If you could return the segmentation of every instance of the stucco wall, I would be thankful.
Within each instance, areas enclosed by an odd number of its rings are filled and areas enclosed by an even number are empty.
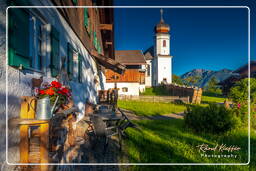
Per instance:
[[[165,34],[157,33],[156,36],[156,54],[166,55],[170,55],[170,36],[169,34]],[[166,47],[163,47],[163,43],[164,39],[166,42]]]
[[[150,68],[150,75],[148,76],[147,72],[148,74],[148,69],[147,67],[146,72],[145,75],[146,73],[145,80],[145,86],[147,87],[151,87],[152,85],[152,61],[150,60],[146,60],[148,66],[149,64]]]
[[[140,84],[138,83],[117,83],[117,88],[119,88],[118,94],[121,95],[133,95],[138,96],[139,94],[140,88]],[[106,89],[113,88],[114,88],[115,83],[106,83]],[[128,88],[128,92],[123,92],[122,88],[123,88],[126,87]]]
[[[172,83],[172,58],[170,57],[162,57],[158,56],[157,61],[158,59],[158,83],[160,84],[163,80],[165,78],[167,79],[167,83]]]
[[[82,83],[78,83],[78,81],[71,81],[70,85],[72,89],[72,96],[76,105],[78,106],[81,114],[84,112],[84,104],[87,99],[93,103],[96,103],[97,95],[97,90],[101,88],[101,84],[94,81],[98,74],[97,71],[96,63],[93,58],[91,58],[79,39],[56,9],[45,9],[38,9],[41,15],[46,19],[48,23],[55,26],[59,30],[60,34],[60,57],[67,56],[67,42],[71,43],[74,48],[83,55],[83,72]],[[0,94],[1,92],[0,101],[0,108],[2,109],[0,115],[0,134],[4,136],[5,130],[5,96],[6,92],[5,87],[5,73],[6,69],[8,70],[7,78],[8,80],[8,118],[19,117],[20,107],[20,96],[31,96],[31,78],[38,78],[42,75],[44,76],[44,80],[49,82],[54,79],[50,75],[50,69],[45,67],[44,74],[32,71],[20,71],[15,68],[9,66],[6,68],[5,41],[5,8],[6,8],[5,4],[1,4],[0,17],[0,59],[1,63],[0,72],[0,77],[1,81],[0,86]],[[19,149],[18,145],[19,141],[19,132],[18,127],[15,129],[10,127],[8,134],[8,152],[8,161],[12,163],[19,162]],[[5,139],[0,137],[0,162],[5,160],[4,151],[5,153],[5,147],[1,144],[5,144]],[[45,57],[46,59],[46,67],[50,62],[50,51],[49,44],[47,44]],[[33,1],[34,5],[49,5],[52,4],[48,1]],[[48,41],[49,43],[49,36]]]

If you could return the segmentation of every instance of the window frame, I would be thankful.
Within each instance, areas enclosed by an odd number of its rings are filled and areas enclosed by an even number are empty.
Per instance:
[[[163,47],[164,47],[168,46],[166,44],[166,40],[163,40]]]
[[[26,70],[40,73],[44,75],[46,74],[45,68],[46,66],[47,48],[46,50],[47,42],[47,36],[46,38],[47,32],[48,31],[43,28],[48,24],[45,19],[39,16],[38,12],[34,11],[35,10],[23,9],[19,9],[22,10],[25,14],[26,12],[28,16],[27,21],[28,19],[28,27],[26,31],[28,35],[28,57],[30,61],[30,65],[28,66],[24,66],[21,63],[18,67],[13,64],[8,63],[8,65],[19,69],[20,70]],[[39,46],[38,33],[39,33],[38,28],[40,29],[41,34],[40,38],[41,43],[40,50],[41,48],[41,53],[39,54],[38,49],[39,51],[38,44]],[[8,45],[8,48],[14,48]],[[39,61],[39,55],[40,57],[41,58]],[[10,16],[10,12],[9,15],[7,16]],[[11,8],[14,9],[16,8]],[[10,29],[9,27],[8,30]]]

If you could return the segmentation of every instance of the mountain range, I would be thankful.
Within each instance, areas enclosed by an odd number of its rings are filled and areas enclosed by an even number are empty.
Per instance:
[[[215,77],[218,82],[219,82],[226,79],[227,78],[232,75],[232,70],[226,69],[224,69],[217,71],[202,69],[194,69],[182,75],[179,77],[183,80],[192,79],[196,80],[194,84],[192,85],[200,87],[205,87],[211,79],[211,78]]]

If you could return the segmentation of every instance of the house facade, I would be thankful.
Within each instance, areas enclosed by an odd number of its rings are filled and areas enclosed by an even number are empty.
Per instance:
[[[110,70],[106,70],[106,85],[107,89],[113,88],[117,88],[119,89],[118,93],[120,94],[118,95],[133,95],[138,96],[140,92],[144,92],[145,90],[145,81],[146,67],[147,65],[144,54],[139,50],[116,50],[115,53],[115,60],[121,64],[126,66],[126,70],[123,74],[119,74]]]
[[[105,68],[120,73],[124,70],[124,66],[114,60],[113,9],[81,8],[76,8],[76,6],[89,6],[112,5],[112,1],[95,1],[71,0],[63,1],[53,0],[35,1],[31,0],[25,1],[15,1],[9,0],[1,6],[1,21],[5,21],[6,14],[8,17],[8,28],[1,29],[1,38],[3,37],[6,42],[8,49],[1,45],[1,108],[6,110],[5,105],[6,100],[5,95],[7,91],[8,105],[8,121],[19,116],[20,108],[20,97],[25,96],[31,96],[33,93],[31,80],[42,78],[44,82],[50,83],[53,80],[59,80],[64,84],[70,87],[72,91],[72,98],[75,104],[79,109],[79,116],[83,116],[86,102],[97,104],[97,92],[104,89],[104,72]],[[12,163],[19,162],[19,150],[18,146],[19,140],[19,130],[14,128],[9,128],[8,139],[9,144],[8,161]],[[74,8],[16,8],[10,7],[5,15],[6,6],[21,6],[19,5],[34,6],[74,6]],[[3,119],[5,115],[5,110],[1,115],[1,127],[6,125]],[[5,30],[7,30],[8,36],[8,42],[5,38]],[[1,129],[1,134],[5,133],[5,129]],[[5,143],[3,139],[0,143]],[[7,85],[5,89],[5,81]]]

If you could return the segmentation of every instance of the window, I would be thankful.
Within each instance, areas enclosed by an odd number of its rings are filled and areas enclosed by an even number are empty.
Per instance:
[[[38,22],[37,23],[36,31],[37,35],[36,33],[37,39],[37,53],[38,57],[37,60],[38,58],[37,65],[37,69],[42,70],[43,54],[43,50],[42,48],[43,44],[42,29],[43,29],[40,21]]]
[[[78,59],[78,82],[81,83],[82,83],[82,56],[83,55],[79,54]]]
[[[43,56],[45,49],[43,46],[44,42],[45,42],[43,34],[44,34],[44,23],[36,16],[29,11],[24,9],[13,8],[9,10],[9,15],[8,21],[9,19],[8,31],[9,35],[8,54],[8,65],[16,67],[20,67],[33,70],[34,69],[39,70],[43,70]]]
[[[59,69],[59,60],[60,62],[59,55],[59,33],[57,29],[55,27],[51,26],[51,64],[50,66],[51,70],[51,74],[54,78],[55,77],[58,75]]]
[[[147,76],[150,76],[150,68],[151,70],[149,63],[147,66]]]
[[[122,90],[122,92],[128,92],[128,87],[123,87]]]
[[[166,47],[166,40],[163,40],[163,47]]]
[[[67,51],[68,49],[67,56],[68,54],[67,63],[67,70],[69,78],[70,79],[72,80],[73,78],[73,65],[74,65],[73,61],[74,49],[70,43],[68,43]]]
[[[11,8],[10,10],[9,8],[9,15],[8,21],[9,19],[8,31],[8,35],[9,39],[8,44],[8,64],[11,66],[19,67],[21,66],[25,68],[30,68],[32,64],[31,61],[31,57],[29,53],[29,13],[26,11],[22,9],[15,8]]]

